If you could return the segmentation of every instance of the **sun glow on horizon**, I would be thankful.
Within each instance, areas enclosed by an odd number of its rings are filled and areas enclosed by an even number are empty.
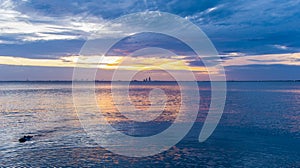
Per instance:
[[[161,69],[172,70],[184,70],[201,71],[206,71],[206,67],[194,66],[189,66],[187,62],[183,60],[172,58],[164,58],[154,57],[150,58],[138,57],[113,56],[67,56],[61,57],[57,59],[39,59],[18,57],[8,56],[0,56],[0,65],[26,66],[54,67],[68,67],[72,68],[76,67],[83,68],[98,68],[110,70],[116,69],[131,70],[146,70],[144,69],[151,70]]]
[[[50,67],[75,68],[75,67],[82,68],[96,68],[106,70],[121,70],[128,71],[132,70],[136,71],[167,70],[177,71],[178,73],[182,73],[184,71],[193,71],[195,75],[219,74],[219,69],[215,67],[207,67],[199,65],[190,65],[190,61],[194,61],[185,56],[181,56],[157,57],[153,56],[149,57],[125,56],[101,56],[97,55],[85,56],[71,55],[73,56],[63,56],[59,58],[55,59],[40,59],[19,57],[9,56],[0,56],[0,65],[23,66]],[[271,54],[259,55],[245,56],[235,55],[233,58],[230,54],[228,59],[224,59],[219,63],[226,68],[227,67],[235,66],[258,65],[273,65],[277,64],[288,65],[300,65],[300,53],[293,53],[289,54]]]

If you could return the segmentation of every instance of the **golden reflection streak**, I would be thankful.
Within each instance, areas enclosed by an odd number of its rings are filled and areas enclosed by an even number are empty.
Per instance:
[[[157,88],[164,90],[167,97],[166,104],[162,114],[157,118],[153,121],[173,121],[176,117],[179,111],[181,104],[181,98],[180,89],[178,85],[170,85],[172,86],[164,85],[160,86],[154,85],[142,85],[143,90],[141,90],[141,86],[130,85],[129,98],[130,101],[135,108],[141,110],[140,112],[146,115],[153,115],[149,109],[151,105],[149,98],[149,94],[152,89]],[[106,121],[112,124],[120,122],[127,122],[129,121],[118,109],[115,104],[111,91],[111,85],[106,85],[104,86],[102,85],[97,87],[99,91],[97,95],[97,101],[99,109],[106,117]],[[126,111],[127,104],[119,105],[122,109],[129,113],[135,113],[135,111]]]

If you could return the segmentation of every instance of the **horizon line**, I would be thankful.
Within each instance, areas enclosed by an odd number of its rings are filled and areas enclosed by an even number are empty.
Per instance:
[[[143,83],[160,82],[178,82],[178,81],[160,80],[147,81],[135,80],[128,81],[124,80],[116,80],[112,81],[108,80],[75,80],[77,81],[69,80],[0,80],[0,82],[138,82]],[[217,81],[209,81],[207,80],[203,81],[197,80],[196,82],[300,82],[300,79],[296,79],[298,80],[235,80]],[[180,81],[181,82],[194,82],[196,81]]]

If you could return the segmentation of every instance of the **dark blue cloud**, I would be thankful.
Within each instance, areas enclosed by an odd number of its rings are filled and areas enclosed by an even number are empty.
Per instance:
[[[81,47],[84,43],[86,41],[80,40],[55,40],[51,41],[40,41],[28,43],[14,44],[0,44],[0,55],[7,56],[13,56],[31,58],[53,58],[53,59],[66,55],[77,55],[79,52]]]
[[[189,62],[189,66],[201,67],[205,67],[204,63],[200,60],[195,60],[197,61],[189,61],[188,64]]]
[[[37,1],[19,2],[16,9],[24,13],[38,13],[45,16],[55,17],[64,16],[94,16],[110,20],[129,13],[151,10],[156,10],[173,13],[182,17],[186,17],[203,29],[207,34],[215,45],[218,50],[221,54],[232,51],[241,52],[252,55],[257,54],[288,53],[300,51],[300,29],[299,25],[300,21],[300,1],[290,0],[284,1],[262,0],[239,0],[235,1],[215,0],[188,0],[186,1],[174,0],[166,2],[162,0],[152,1],[129,0],[125,1],[114,0],[110,1],[102,0],[68,0],[62,1],[58,0],[48,1],[41,0]],[[278,48],[274,48],[274,45],[281,45],[289,47],[285,50]]]
[[[185,55],[194,56],[196,55],[194,51],[185,43],[183,42],[179,39],[163,34],[159,33],[145,32],[144,33],[140,33],[130,36],[127,37],[121,40],[113,46],[110,49],[107,53],[107,55],[112,55],[110,56],[118,55],[116,56],[123,55],[128,55],[138,50],[149,47],[155,47],[160,48],[171,51],[172,52],[177,55]]]
[[[200,25],[212,40],[220,52],[226,52],[229,50],[235,50],[249,54],[261,54],[282,53],[299,52],[300,48],[300,31],[299,27],[300,17],[300,2],[291,0],[283,1],[277,1],[267,0],[263,1],[253,0],[241,1],[229,1],[221,3],[219,7],[215,10],[198,18],[191,19],[192,21]],[[289,47],[287,50],[277,49],[271,46],[274,45],[281,45]]]
[[[230,80],[299,80],[300,68],[300,66],[286,65],[279,64],[276,64],[272,65],[251,65],[235,66],[231,66],[225,67],[227,79]]]
[[[218,4],[221,1],[201,0],[188,0],[184,1],[178,0],[167,1],[161,0],[148,1],[134,0],[109,0],[111,1],[103,0],[63,0],[65,1],[57,0],[48,1],[42,0],[35,0],[24,3],[19,3],[18,10],[25,12],[39,12],[45,15],[52,16],[73,15],[84,14],[88,14],[101,17],[105,19],[113,19],[129,13],[146,11],[147,10],[157,10],[165,12],[169,12],[183,16],[192,15],[197,12],[201,12]]]

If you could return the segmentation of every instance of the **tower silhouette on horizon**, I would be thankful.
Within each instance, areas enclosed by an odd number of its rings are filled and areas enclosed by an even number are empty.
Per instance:
[[[151,82],[151,77],[150,76],[147,78],[143,79],[143,82]]]

